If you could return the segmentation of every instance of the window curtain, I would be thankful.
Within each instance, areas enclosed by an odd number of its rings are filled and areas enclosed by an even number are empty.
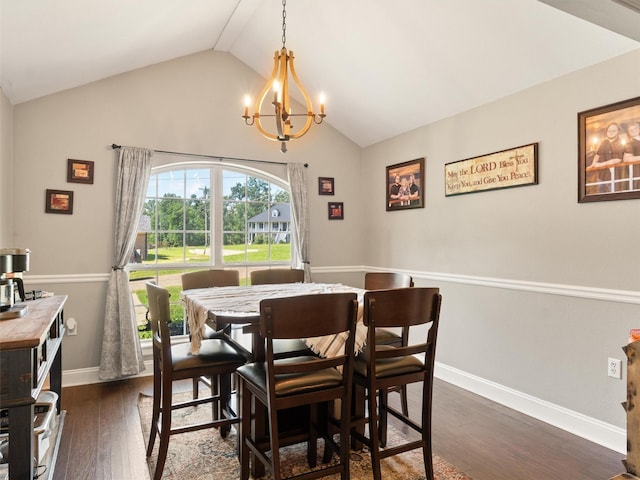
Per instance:
[[[109,380],[137,374],[145,369],[137,329],[136,318],[129,283],[128,273],[125,268],[133,251],[139,222],[142,214],[151,168],[152,150],[133,147],[121,147],[119,153],[116,194],[116,212],[114,242],[114,261],[109,280],[106,300],[104,329],[99,377],[104,380]]]
[[[311,281],[309,256],[309,231],[310,233],[309,223],[307,181],[306,167],[302,164],[298,163],[287,163],[287,172],[291,193],[291,211],[294,227],[292,231],[296,241],[294,244],[295,248],[292,252],[292,267],[304,270],[305,283]]]

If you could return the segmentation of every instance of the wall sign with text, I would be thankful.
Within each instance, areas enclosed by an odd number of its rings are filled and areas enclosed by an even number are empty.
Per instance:
[[[490,190],[536,184],[538,183],[537,167],[538,161],[537,155],[538,143],[534,143],[490,154],[445,164],[445,195],[448,196]]]

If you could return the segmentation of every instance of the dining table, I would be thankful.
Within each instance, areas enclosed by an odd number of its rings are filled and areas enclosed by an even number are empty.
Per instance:
[[[265,299],[289,297],[302,295],[336,293],[357,293],[358,308],[354,350],[357,354],[362,350],[367,338],[367,327],[363,325],[364,297],[366,290],[338,283],[310,283],[269,284],[241,286],[213,287],[183,290],[181,296],[191,335],[191,354],[198,354],[203,337],[205,323],[215,330],[229,328],[243,331],[239,337],[250,338],[249,347],[242,347],[250,354],[253,361],[263,361],[265,356],[265,339],[259,334],[260,302]],[[320,356],[328,357],[341,353],[347,338],[346,334],[303,339],[309,348]],[[257,409],[253,412],[252,433],[253,438],[264,438],[267,432],[266,413],[263,409]],[[258,462],[252,462],[252,474],[257,477],[263,474],[263,466]],[[232,337],[241,348],[243,340],[239,340],[232,332]]]
[[[362,321],[364,306],[364,289],[354,287],[338,283],[308,283],[265,284],[246,286],[213,287],[185,290],[180,293],[185,310],[191,337],[191,354],[198,354],[203,337],[205,324],[219,331],[229,325],[244,326],[244,331],[252,334],[251,355],[257,361],[264,359],[264,341],[257,332],[260,314],[260,302],[265,299],[297,296],[302,295],[336,293],[356,293],[358,301],[358,310],[355,340],[356,353],[362,349],[366,340],[367,330]],[[329,336],[303,339],[309,348],[320,356],[329,357],[339,353],[343,348],[347,335]]]

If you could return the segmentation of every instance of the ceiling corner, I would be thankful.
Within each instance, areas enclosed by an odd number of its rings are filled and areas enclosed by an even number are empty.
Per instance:
[[[640,9],[633,6],[640,7],[640,0],[537,0],[543,3],[599,26],[634,40],[640,42]]]

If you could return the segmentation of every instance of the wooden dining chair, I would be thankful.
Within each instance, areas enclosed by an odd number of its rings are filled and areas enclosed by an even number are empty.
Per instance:
[[[364,286],[365,290],[375,290],[401,288],[413,287],[414,283],[412,277],[407,274],[392,272],[367,272],[365,275]],[[382,328],[376,329],[376,344],[381,345],[402,346],[408,344],[408,328],[401,329],[400,332]],[[400,394],[402,411],[405,416],[409,416],[408,409],[408,398],[406,385],[402,385],[399,389],[394,390]],[[387,439],[383,439],[383,442]]]
[[[341,479],[349,479],[349,421],[350,417],[355,334],[358,306],[356,293],[327,293],[268,299],[260,301],[260,333],[266,340],[266,358],[264,362],[251,363],[239,368],[241,406],[240,447],[241,480],[249,479],[249,460],[250,454],[271,471],[274,480],[281,480],[280,447],[307,440],[307,456],[310,468],[316,467],[317,455],[317,437],[323,436],[325,444],[325,452],[333,450],[339,452],[339,462],[305,474],[304,479],[313,479],[339,473]],[[326,335],[346,335],[345,347],[333,357],[303,356],[276,360],[274,353],[274,339],[317,337]],[[309,413],[306,431],[300,436],[288,437],[280,429],[278,421],[280,412],[308,405]],[[251,436],[251,407],[254,402],[262,405],[268,411],[269,436],[267,443]],[[341,398],[341,418],[348,419],[341,424],[338,443],[329,432],[326,423],[317,420],[326,417],[328,403]],[[321,404],[324,415],[318,416],[318,408]]]
[[[251,285],[275,284],[298,283],[304,282],[304,270],[287,268],[269,269],[255,270],[250,272]],[[280,339],[275,342],[275,350],[276,356],[281,358],[289,356],[306,355],[311,354],[306,344],[298,339]]]
[[[364,305],[363,322],[368,329],[365,350],[357,357],[354,365],[355,413],[352,423],[352,437],[368,446],[370,450],[374,480],[381,480],[380,460],[412,449],[422,448],[426,480],[434,480],[431,440],[431,426],[433,375],[441,299],[438,288],[405,288],[399,289],[369,291],[364,294]],[[384,392],[392,387],[422,382],[422,407],[421,422],[417,423],[388,404]],[[425,325],[428,329],[420,340],[401,346],[375,345],[375,329],[393,327],[412,328]],[[380,436],[386,435],[388,415],[420,434],[419,440],[410,441],[405,435],[395,444],[381,449]],[[365,411],[363,397],[367,400],[367,417]],[[366,423],[369,436],[364,435]]]
[[[239,286],[239,274],[238,270],[207,269],[205,270],[199,270],[182,274],[181,281],[183,290],[202,288],[222,287],[229,286]],[[216,333],[210,326],[205,324],[203,334],[203,338],[211,338],[215,337]]]
[[[181,275],[181,282],[183,290],[202,288],[222,287],[229,286],[239,286],[239,270],[207,269],[188,272]],[[212,394],[218,393],[218,379],[207,376],[193,379],[193,398],[197,400],[199,393],[199,382],[203,383],[212,389]],[[221,335],[222,332],[218,332],[207,324],[204,324],[203,338],[215,338]]]
[[[181,277],[183,290],[200,288],[231,286],[239,286],[239,270],[208,269],[184,273]]]
[[[160,439],[158,456],[152,480],[159,480],[162,476],[170,439],[172,435],[190,432],[207,428],[220,428],[220,433],[223,437],[227,435],[233,423],[238,423],[238,418],[228,407],[228,398],[224,395],[213,395],[203,398],[173,404],[172,397],[174,380],[198,378],[204,375],[218,376],[223,381],[235,372],[237,368],[245,364],[247,359],[241,350],[227,337],[203,340],[199,354],[195,355],[190,354],[190,343],[172,345],[168,325],[170,321],[170,312],[169,291],[148,281],[146,286],[153,337],[153,404],[150,435],[146,453],[148,459],[152,454],[156,437]],[[172,411],[207,403],[217,404],[220,417],[209,422],[176,427],[172,427]]]
[[[272,268],[268,269],[254,270],[250,272],[250,278],[252,286],[253,285],[289,283],[299,283],[304,282],[304,270],[288,268]]]

